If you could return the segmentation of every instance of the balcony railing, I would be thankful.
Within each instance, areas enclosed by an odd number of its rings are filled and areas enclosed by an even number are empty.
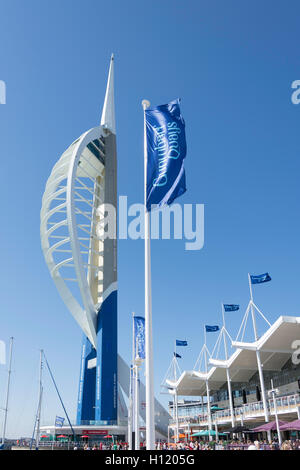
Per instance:
[[[234,416],[238,419],[264,416],[264,412],[263,401],[250,403],[234,408]],[[300,394],[296,394],[279,397],[276,398],[277,410],[278,414],[288,412],[296,412],[298,407],[300,406]],[[189,424],[208,425],[209,418],[207,414],[190,417],[179,417],[178,421],[180,425]],[[229,408],[212,413],[212,423],[219,422],[217,423],[230,422],[231,418],[231,412]],[[269,399],[267,402],[268,409],[271,414],[274,414],[274,403],[273,399]],[[173,419],[169,424],[174,424],[177,422]]]

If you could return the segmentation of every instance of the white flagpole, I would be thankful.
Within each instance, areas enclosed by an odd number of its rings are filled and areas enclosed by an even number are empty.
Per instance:
[[[176,401],[175,397],[176,393],[176,389],[174,389],[173,398],[173,419],[175,423],[175,427],[176,425],[176,404],[175,406]],[[173,364],[173,376],[175,383],[176,381],[176,367],[174,355],[172,360]],[[177,442],[176,438],[177,434],[176,427],[174,432],[175,438],[175,443]],[[175,345],[176,345],[176,341],[175,340]],[[175,347],[175,352],[176,350],[176,346]]]
[[[228,395],[230,407],[232,428],[233,427],[235,426],[235,422],[234,411],[232,393],[231,380],[229,370],[227,366],[226,367],[226,375],[227,381]],[[226,362],[228,359],[228,354],[226,337],[226,333],[225,314],[224,304],[222,302],[222,308],[223,328],[223,332],[224,348]]]
[[[154,414],[154,400],[153,377],[153,361],[152,338],[152,309],[151,286],[151,262],[150,239],[150,212],[148,212],[146,207],[147,197],[147,146],[146,119],[145,110],[150,106],[150,102],[147,100],[143,100],[142,104],[144,112],[144,194],[145,216],[145,352],[146,356],[145,361],[146,389],[146,450],[155,450],[155,437]]]
[[[175,442],[176,444],[179,440],[179,429],[178,410],[178,399],[177,386],[175,389],[175,396],[174,394],[175,402],[175,413],[176,427],[175,438]],[[177,372],[176,368],[177,364],[177,359],[176,355],[177,351],[176,344],[176,339],[175,342],[175,355],[173,359],[174,361],[174,378],[176,383],[177,381]]]
[[[173,417],[175,424],[175,431],[174,433],[175,437],[174,441],[177,442],[177,438],[176,419],[176,398],[175,400],[176,393],[176,389],[174,389],[173,400]],[[173,360],[172,358],[173,364],[173,376],[175,383],[176,381],[176,367],[174,355],[173,353]],[[176,352],[176,339],[174,347],[174,348]]]
[[[268,422],[269,420],[269,416],[265,387],[263,373],[261,360],[260,353],[259,349],[256,349],[256,353],[258,369],[261,388],[263,405],[264,409],[265,421]],[[256,342],[258,339],[258,335],[255,316],[253,297],[252,286],[251,277],[249,273],[248,274],[248,280],[249,284],[250,296],[251,311],[253,327],[255,340]]]
[[[129,449],[133,451],[133,439],[132,441],[133,430],[134,426],[133,426],[134,404],[133,400],[134,378],[134,367],[133,369],[134,361],[134,312],[132,312],[132,363],[130,369],[130,380],[129,401],[128,426],[128,439]]]
[[[139,386],[139,368],[137,362],[135,365],[135,450],[140,450],[140,436],[139,415],[139,410],[140,406],[139,399],[139,391],[140,393]],[[136,349],[137,351],[137,346]],[[137,352],[136,355],[137,357]]]
[[[132,406],[132,366],[130,366],[130,374],[129,393],[129,397],[128,416],[128,444],[129,450],[132,450]]]
[[[212,430],[212,419],[211,415],[210,396],[210,392],[208,380],[206,377],[206,384],[207,404],[207,409],[209,425],[209,430]],[[205,368],[205,372],[207,375],[208,371],[207,350],[206,341],[206,327],[204,324],[204,350]],[[209,440],[212,440],[212,438],[213,437],[209,436]]]

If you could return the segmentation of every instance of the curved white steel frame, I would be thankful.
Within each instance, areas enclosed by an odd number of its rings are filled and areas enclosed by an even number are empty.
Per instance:
[[[96,214],[96,210],[104,201],[105,169],[105,147],[103,138],[107,131],[101,126],[87,131],[64,152],[54,167],[47,182],[42,202],[41,217],[41,240],[43,253],[51,275],[64,302],[92,344],[96,349],[96,328],[97,314],[101,305],[103,289],[103,243],[96,234],[96,224],[103,215]],[[77,283],[81,298],[77,300],[70,283]],[[68,274],[73,271],[73,275]]]
[[[50,176],[47,182],[42,201],[40,230],[42,249],[48,268],[63,301],[95,349],[97,348],[97,316],[103,302],[116,287],[117,283],[108,279],[105,286],[103,277],[104,257],[104,242],[97,236],[96,225],[102,221],[105,215],[96,209],[105,201],[105,142],[110,133],[115,134],[114,100],[113,83],[113,57],[112,55],[103,110],[101,120],[101,125],[84,133],[67,148],[53,168]],[[129,395],[129,368],[118,354],[118,381],[128,398]],[[156,427],[166,435],[169,416],[168,412],[155,400],[156,416],[155,414]],[[141,383],[141,400],[145,402],[145,386]],[[142,407],[139,412],[145,421],[145,411]]]

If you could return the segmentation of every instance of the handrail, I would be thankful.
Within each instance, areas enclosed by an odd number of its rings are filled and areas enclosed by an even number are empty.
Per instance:
[[[245,404],[234,409],[234,413],[235,417],[245,417],[261,415],[264,413],[263,402],[259,401]],[[293,408],[297,408],[300,404],[300,394],[298,393],[296,394],[276,397],[277,410],[278,412]],[[208,423],[208,414],[199,415],[187,417],[179,417],[178,419],[179,423],[201,424]],[[231,418],[231,412],[229,407],[221,411],[218,411],[212,414],[212,422],[215,423],[216,421],[223,420],[227,417],[229,422]],[[274,411],[274,406],[273,399],[269,399],[267,402],[267,405],[270,412]],[[170,424],[175,424],[175,420],[170,420]]]

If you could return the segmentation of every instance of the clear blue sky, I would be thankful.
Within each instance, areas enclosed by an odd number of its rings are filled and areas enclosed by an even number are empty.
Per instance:
[[[119,195],[128,195],[130,203],[143,201],[143,121],[141,100],[147,98],[155,105],[180,97],[186,124],[188,151],[186,160],[187,190],[180,203],[205,203],[205,247],[200,252],[186,252],[182,241],[153,241],[152,247],[153,307],[155,378],[156,394],[171,357],[175,338],[188,340],[189,346],[183,349],[182,369],[192,368],[202,345],[204,323],[219,323],[221,301],[239,303],[244,310],[248,300],[247,273],[271,272],[272,282],[255,288],[255,300],[272,322],[282,314],[299,315],[300,239],[299,204],[299,139],[300,107],[291,103],[291,82],[300,78],[299,43],[300,4],[295,1],[186,0],[142,1],[62,0],[0,0],[0,79],[7,83],[7,105],[0,105],[1,205],[1,322],[0,339],[7,341],[12,334],[16,338],[8,432],[10,436],[31,435],[37,396],[39,349],[44,347],[71,417],[75,417],[80,358],[81,332],[59,297],[44,261],[40,247],[39,214],[45,183],[58,157],[76,137],[99,122],[104,95],[110,53],[115,52],[116,107],[119,178]],[[129,361],[130,351],[131,311],[143,315],[143,241],[120,241],[119,249],[119,351]],[[47,377],[43,423],[53,423],[55,415],[63,413]],[[229,331],[235,334],[242,315],[241,311],[227,315]],[[5,368],[0,365],[0,406],[4,403]],[[209,334],[209,347],[217,336]]]

